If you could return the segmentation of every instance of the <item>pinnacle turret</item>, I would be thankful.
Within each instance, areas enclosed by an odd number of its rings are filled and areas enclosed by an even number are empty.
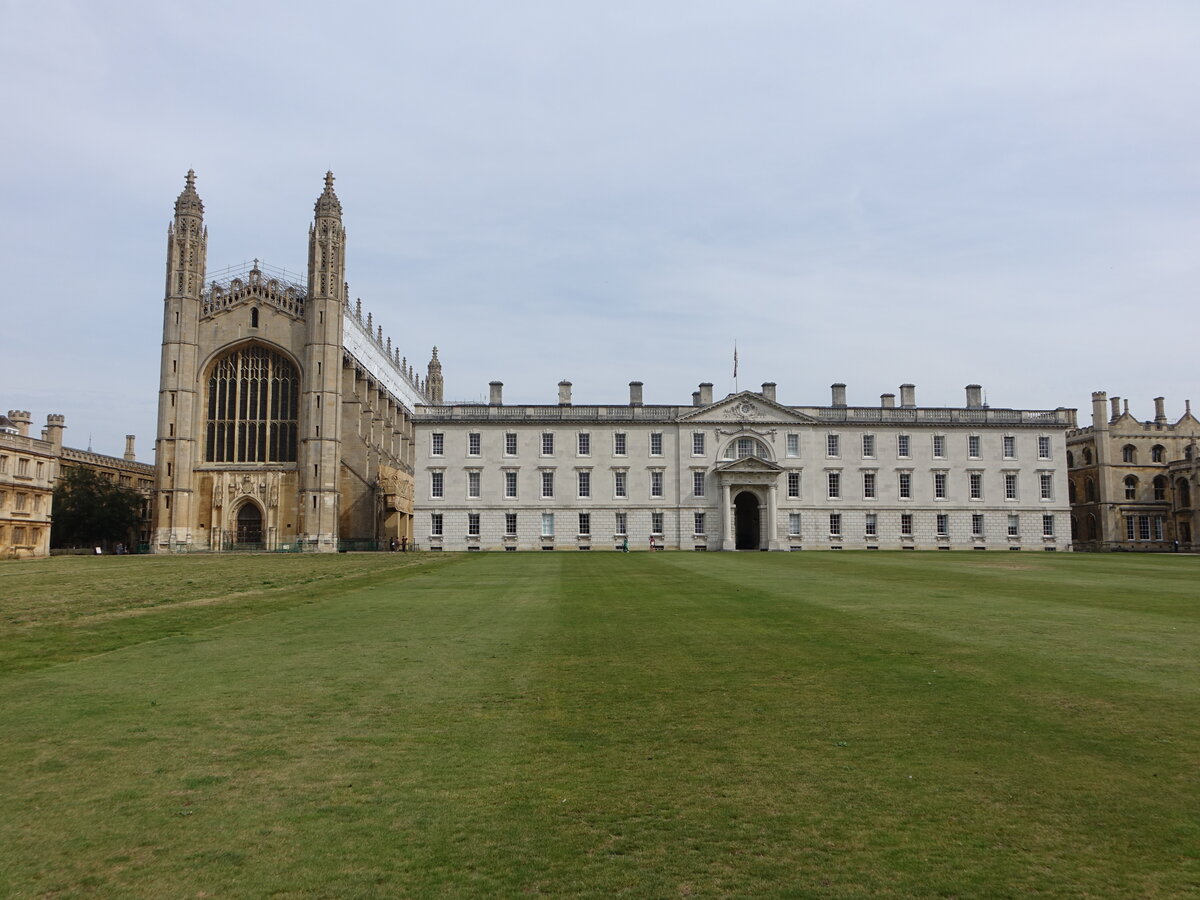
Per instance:
[[[325,188],[315,204],[315,214],[317,218],[326,217],[341,218],[342,210],[340,203],[333,188],[334,177],[331,171],[327,171],[325,178]]]
[[[195,188],[195,170],[189,169],[186,176],[184,189],[177,198],[175,205],[175,217],[190,215],[202,217],[203,213],[203,204]]]

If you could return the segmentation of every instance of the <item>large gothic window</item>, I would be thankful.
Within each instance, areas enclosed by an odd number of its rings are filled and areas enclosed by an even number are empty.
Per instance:
[[[233,350],[214,364],[208,380],[206,459],[210,462],[245,463],[292,462],[296,460],[299,377],[296,367],[281,354],[257,345],[250,345]]]

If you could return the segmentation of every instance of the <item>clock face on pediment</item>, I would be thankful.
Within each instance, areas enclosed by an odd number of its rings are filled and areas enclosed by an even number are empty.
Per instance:
[[[710,406],[682,416],[680,420],[709,421],[750,425],[771,423],[812,422],[811,418],[750,392],[742,392],[715,403]]]

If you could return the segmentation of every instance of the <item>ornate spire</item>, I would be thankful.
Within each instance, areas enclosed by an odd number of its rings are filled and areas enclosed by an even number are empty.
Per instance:
[[[193,215],[201,218],[203,214],[203,205],[195,189],[195,170],[189,169],[186,176],[184,189],[177,199],[175,206],[175,213],[177,217],[183,215]]]
[[[325,178],[325,188],[315,204],[315,213],[317,217],[329,217],[340,218],[342,214],[342,209],[333,187],[334,177],[331,171],[327,171]]]
[[[444,382],[442,372],[442,365],[438,357],[437,347],[433,346],[432,355],[427,368],[427,376],[425,380],[423,390],[430,402],[439,406],[443,401]]]

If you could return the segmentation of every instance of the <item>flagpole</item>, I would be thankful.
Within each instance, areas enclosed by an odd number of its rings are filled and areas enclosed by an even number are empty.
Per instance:
[[[738,393],[738,361],[737,342],[735,338],[734,346],[733,363],[734,393]]]

